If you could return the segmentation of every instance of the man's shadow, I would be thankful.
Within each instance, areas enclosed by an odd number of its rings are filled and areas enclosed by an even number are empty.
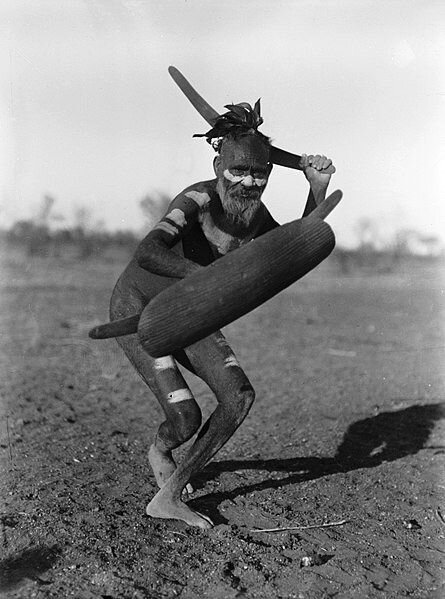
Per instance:
[[[210,494],[189,502],[192,507],[203,507],[217,524],[225,521],[216,508],[222,501],[235,498],[258,490],[273,489],[314,479],[327,475],[350,471],[360,468],[373,468],[386,461],[393,461],[406,456],[415,454],[425,446],[437,420],[445,417],[445,402],[425,405],[416,405],[396,411],[386,412],[356,422],[349,426],[339,447],[333,457],[315,457],[278,459],[228,460],[209,463],[192,481],[195,489],[202,488],[206,482],[225,472],[248,470],[266,470],[272,472],[284,472],[289,474],[278,480],[269,478],[261,481],[237,487],[230,491],[223,491]]]

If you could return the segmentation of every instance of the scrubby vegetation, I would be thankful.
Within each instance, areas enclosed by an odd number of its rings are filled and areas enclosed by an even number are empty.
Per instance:
[[[3,246],[16,249],[28,256],[78,260],[102,257],[112,261],[116,255],[131,254],[139,241],[164,214],[170,201],[170,197],[164,193],[146,194],[139,202],[144,224],[140,230],[107,230],[103,222],[94,220],[92,212],[85,206],[78,207],[74,213],[74,222],[70,227],[63,216],[54,212],[55,199],[48,195],[43,196],[37,217],[17,221],[8,229],[0,230],[0,240]],[[442,259],[444,255],[444,248],[441,240],[433,236],[426,236],[412,229],[400,229],[385,238],[379,228],[379,223],[368,218],[362,218],[356,224],[355,228],[357,243],[354,248],[345,248],[338,245],[329,259],[340,273],[346,275],[356,271],[365,272],[392,272],[408,261],[429,262]]]

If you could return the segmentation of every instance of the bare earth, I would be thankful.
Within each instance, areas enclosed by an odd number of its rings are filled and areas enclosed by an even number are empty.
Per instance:
[[[444,334],[443,265],[412,264],[391,273],[341,275],[331,261],[225,331],[257,392],[256,404],[242,427],[193,483],[192,506],[214,519],[218,526],[208,532],[191,529],[177,521],[155,521],[145,516],[145,506],[155,492],[155,482],[146,462],[149,445],[161,418],[160,409],[113,341],[89,341],[87,329],[106,319],[108,296],[123,262],[27,260],[18,255],[4,258],[0,273],[1,362],[0,451],[1,463],[0,596],[15,598],[209,598],[444,598],[443,567],[445,552]],[[188,377],[206,416],[214,404],[210,392],[199,380]],[[254,531],[259,528],[308,526],[340,522],[337,526],[270,533]]]

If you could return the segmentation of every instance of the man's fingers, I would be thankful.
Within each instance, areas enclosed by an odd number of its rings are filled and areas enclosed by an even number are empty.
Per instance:
[[[321,167],[321,170],[323,170],[327,168],[332,164],[332,160],[324,156],[323,159]]]
[[[322,170],[324,167],[324,162],[327,160],[325,156],[321,155],[309,155],[307,158],[307,166],[309,166],[317,170]]]
[[[326,168],[325,167],[322,171],[321,170],[322,174],[327,174],[331,175],[335,173],[336,171],[335,165],[331,164]]]
[[[332,161],[329,159],[324,155],[316,155],[311,165],[315,168],[320,171],[328,167],[332,164]]]
[[[333,174],[336,170],[332,163],[332,160],[324,155],[312,155],[302,154],[300,162],[300,167],[304,170],[311,168],[320,172],[324,174]]]
[[[318,170],[321,170],[322,166],[323,158],[321,155],[316,155],[314,158],[312,165],[312,166]]]
[[[309,166],[308,158],[307,154],[302,154],[300,160],[300,167],[303,169],[307,168],[308,164]]]

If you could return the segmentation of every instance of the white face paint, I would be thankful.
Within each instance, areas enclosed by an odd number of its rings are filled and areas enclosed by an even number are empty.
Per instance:
[[[233,175],[227,168],[223,172],[224,177],[232,183],[240,183],[248,187],[255,185],[259,187],[263,187],[267,184],[267,179],[259,178],[255,178],[250,175],[244,176],[246,175]]]

